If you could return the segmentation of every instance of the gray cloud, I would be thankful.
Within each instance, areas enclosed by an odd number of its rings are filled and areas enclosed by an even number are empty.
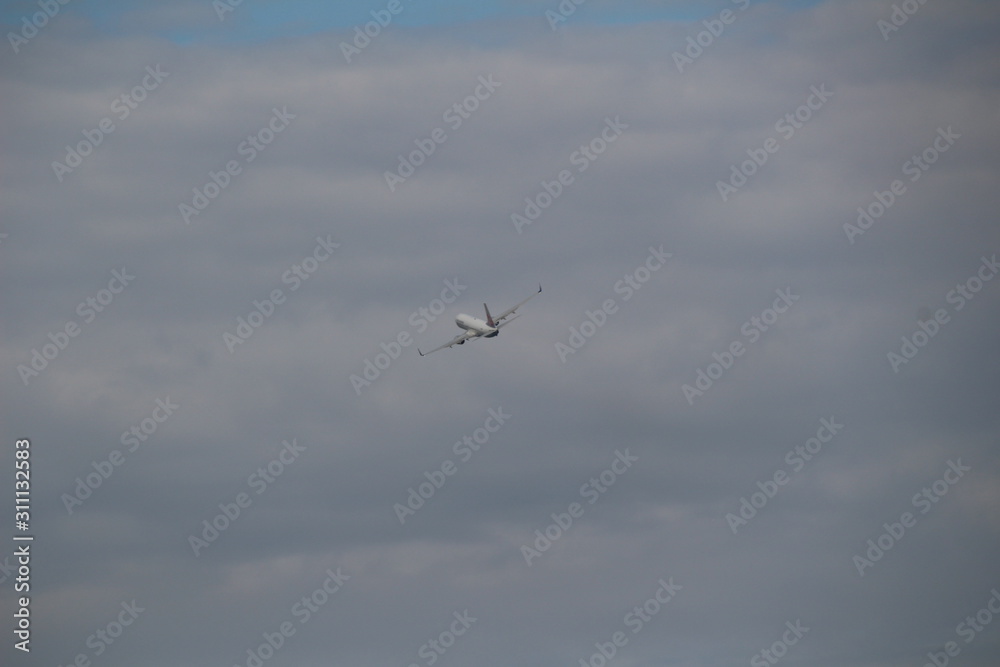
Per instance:
[[[566,25],[553,35],[541,21],[388,31],[351,66],[337,47],[347,31],[258,43],[172,43],[145,30],[194,20],[180,12],[139,11],[119,34],[100,33],[70,12],[5,66],[4,278],[5,433],[33,440],[33,660],[69,665],[79,652],[102,664],[240,663],[286,620],[296,630],[266,664],[429,664],[420,650],[466,609],[478,620],[440,658],[440,664],[576,664],[624,629],[617,664],[734,664],[749,661],[798,619],[810,629],[781,662],[818,665],[912,665],[955,640],[963,665],[993,665],[999,647],[989,624],[968,643],[955,627],[985,606],[997,581],[996,283],[989,281],[959,309],[953,292],[1000,250],[992,206],[996,167],[996,14],[988,3],[927,4],[886,41],[875,26],[892,4],[850,2],[793,11],[765,3],[747,10],[683,73],[671,58],[701,24]],[[412,348],[434,346],[455,335],[455,314],[504,309],[542,283],[544,291],[501,336],[420,358]],[[116,127],[61,183],[50,166],[106,116]],[[438,126],[448,137],[394,193],[383,176]],[[780,148],[725,202],[715,185],[771,136]],[[392,509],[448,459],[458,468],[403,526]],[[510,219],[566,168],[575,180],[520,235]],[[862,577],[852,560],[906,511],[916,522]],[[842,229],[898,178],[907,189],[852,245]],[[529,567],[520,551],[575,501],[584,511]],[[285,299],[232,354],[222,338],[276,289]],[[609,298],[618,308],[564,364],[555,348]],[[790,479],[734,534],[725,519],[781,469]],[[455,130],[442,115],[489,74],[502,85]],[[939,308],[950,318],[897,373],[887,360]],[[133,600],[145,609],[99,657],[86,640]],[[634,635],[624,619],[670,577],[683,588]],[[188,225],[179,210],[232,159],[241,169]],[[62,499],[117,449],[125,460],[69,515]],[[252,501],[196,558],[188,542],[242,493]],[[110,107],[157,64],[170,74],[123,120]],[[914,499],[957,459],[972,469],[923,515]],[[639,459],[591,504],[580,490],[624,449]],[[72,321],[80,330],[26,386],[17,371]],[[815,434],[822,417],[845,427],[798,471],[784,457]],[[961,135],[916,182],[903,168],[948,126]],[[414,340],[358,395],[350,381],[405,331]],[[834,94],[788,139],[775,126],[822,84]],[[124,267],[136,278],[90,321],[78,308]],[[629,126],[581,173],[573,156],[616,117]],[[512,417],[465,461],[454,444],[481,427],[491,407]],[[276,107],[296,116],[251,162],[239,146],[266,127]],[[168,397],[180,406],[132,452],[122,439]],[[672,255],[627,301],[619,284],[661,246]],[[339,566],[350,579],[304,622],[300,606]],[[258,494],[260,473],[293,438],[306,449]],[[288,276],[328,236],[340,247],[298,286]],[[410,317],[440,296],[448,279],[464,290],[433,323]],[[800,298],[765,329],[754,323],[786,288]],[[683,393],[700,372],[721,374],[691,405]],[[745,349],[726,369],[709,367],[736,341]]]

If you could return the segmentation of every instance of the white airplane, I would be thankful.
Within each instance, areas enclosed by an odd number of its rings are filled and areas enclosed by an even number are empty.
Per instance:
[[[464,331],[449,342],[424,354],[418,347],[419,356],[425,356],[442,349],[464,344],[467,340],[473,340],[480,337],[489,338],[496,337],[500,329],[516,319],[515,311],[536,295],[542,292],[541,284],[538,291],[519,303],[505,311],[495,318],[492,317],[486,304],[484,304],[486,319],[484,320],[465,314],[459,314],[454,322]]]

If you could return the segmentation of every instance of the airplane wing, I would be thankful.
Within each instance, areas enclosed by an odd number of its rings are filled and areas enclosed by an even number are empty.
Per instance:
[[[516,310],[542,291],[541,284],[539,290],[524,300],[500,314],[500,315],[494,318],[494,322],[499,325],[504,320],[515,313]]]
[[[474,339],[478,336],[477,332],[470,330],[465,330],[449,342],[442,345],[424,354],[418,347],[418,353],[422,356],[426,356],[432,353],[445,348],[449,348],[457,344],[463,343],[467,340]]]

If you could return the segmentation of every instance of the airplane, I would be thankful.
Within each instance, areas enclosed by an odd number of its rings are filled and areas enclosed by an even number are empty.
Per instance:
[[[419,356],[425,356],[442,349],[463,344],[469,340],[474,340],[481,337],[486,338],[492,338],[497,336],[501,328],[516,319],[515,311],[543,290],[540,284],[538,291],[519,303],[505,311],[495,318],[491,316],[489,309],[484,302],[484,307],[486,319],[484,320],[465,314],[459,314],[454,322],[464,331],[452,340],[424,354],[418,347]]]

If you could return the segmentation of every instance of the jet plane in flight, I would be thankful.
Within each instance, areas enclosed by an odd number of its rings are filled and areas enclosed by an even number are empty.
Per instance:
[[[422,357],[442,349],[463,344],[467,341],[482,337],[487,338],[497,337],[500,329],[518,317],[515,313],[517,309],[542,291],[541,284],[538,291],[519,303],[505,311],[496,317],[492,317],[486,304],[484,302],[485,320],[465,314],[459,314],[454,322],[464,331],[448,342],[424,354],[418,347],[418,352]]]

